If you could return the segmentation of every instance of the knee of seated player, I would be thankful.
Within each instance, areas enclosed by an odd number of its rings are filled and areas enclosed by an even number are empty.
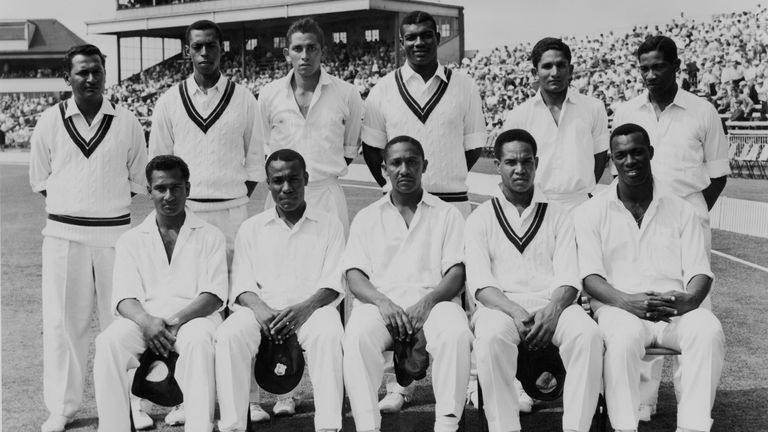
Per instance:
[[[439,303],[433,307],[424,325],[425,336],[430,343],[441,343],[449,341],[459,344],[470,344],[473,338],[464,311],[458,304],[448,301],[444,301]]]
[[[324,347],[329,346],[329,344],[341,346],[342,339],[344,335],[344,331],[338,311],[334,307],[326,306],[315,310],[300,330],[299,338],[302,344],[319,345]]]
[[[261,333],[259,325],[252,313],[249,309],[239,309],[228,317],[225,321],[216,328],[215,337],[215,343],[218,350],[232,345],[245,344],[255,347],[259,346],[261,339]]]
[[[176,350],[181,355],[183,350],[193,350],[201,349],[213,352],[214,341],[214,337],[217,326],[209,318],[204,317],[191,320],[180,327],[176,339]]]
[[[473,318],[474,325],[475,349],[481,351],[489,349],[503,343],[515,345],[519,345],[521,341],[518,331],[513,319],[508,315],[500,311],[483,307],[477,309]]]
[[[387,332],[377,307],[369,304],[358,304],[353,309],[350,317],[344,330],[342,341],[343,347],[345,352],[352,350],[359,350],[363,347],[373,347],[374,343],[372,335],[382,332]]]
[[[710,344],[724,345],[724,334],[721,323],[709,309],[698,308],[682,316],[680,320],[686,322],[680,323],[682,331],[683,323],[686,331],[682,332],[681,339],[681,346],[683,347],[687,344],[699,344],[703,343]]]
[[[618,349],[624,350],[626,349],[635,348],[642,351],[644,348],[644,329],[643,324],[639,318],[624,310],[609,306],[604,306],[599,309],[597,314],[598,326],[602,333],[607,350]]]
[[[143,339],[141,336],[140,330],[134,322],[124,318],[119,318],[114,321],[102,332],[95,338],[95,348],[97,354],[116,350],[126,345],[126,340],[133,334],[138,333],[139,337]]]

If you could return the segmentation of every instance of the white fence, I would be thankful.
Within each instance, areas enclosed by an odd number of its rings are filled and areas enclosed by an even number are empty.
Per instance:
[[[759,237],[768,238],[768,203],[755,201],[730,198],[721,196],[716,203],[710,212],[710,219],[711,227],[714,228]],[[766,193],[768,193],[768,185],[766,185]]]

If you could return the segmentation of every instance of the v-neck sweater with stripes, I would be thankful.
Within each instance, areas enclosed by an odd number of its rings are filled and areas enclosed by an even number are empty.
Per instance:
[[[89,126],[71,98],[48,109],[41,115],[31,139],[30,164],[30,184],[34,192],[46,191],[46,212],[50,215],[42,234],[49,236],[79,242],[93,246],[112,247],[120,235],[130,228],[128,218],[131,193],[146,194],[145,168],[147,157],[143,130],[135,116],[128,110],[120,106],[113,106],[104,98],[102,106]],[[66,223],[61,220],[75,220],[77,223]],[[105,222],[99,227],[98,222]]]
[[[181,157],[190,167],[190,199],[225,199],[230,200],[218,203],[196,203],[188,200],[188,205],[195,210],[217,210],[239,206],[247,202],[245,181],[261,181],[265,180],[264,167],[264,141],[258,104],[253,96],[245,87],[232,83],[230,96],[225,90],[209,114],[203,116],[195,105],[195,98],[189,97],[185,102],[182,97],[184,82],[190,95],[194,86],[189,85],[190,78],[172,87],[161,96],[156,105],[152,120],[152,129],[149,142],[149,158],[162,154],[171,154]],[[195,107],[195,111],[190,111],[190,106]]]

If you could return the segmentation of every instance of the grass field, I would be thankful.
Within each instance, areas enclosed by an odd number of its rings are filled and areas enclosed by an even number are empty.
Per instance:
[[[0,165],[0,258],[2,262],[1,322],[2,330],[2,431],[38,431],[47,414],[42,399],[42,349],[40,275],[41,230],[45,219],[43,198],[30,192],[26,166]],[[716,289],[713,294],[714,311],[724,325],[727,339],[726,365],[713,412],[715,432],[768,431],[768,369],[764,366],[768,355],[768,274],[717,256],[713,256],[713,270],[717,276]],[[418,385],[414,402],[400,414],[383,417],[383,431],[427,431],[432,429],[434,400],[428,378]],[[768,266],[768,240],[718,231],[713,232],[713,248],[762,266]],[[268,424],[257,424],[257,431],[309,431],[313,430],[311,392],[306,380],[302,385],[304,401],[295,417],[277,419]],[[641,431],[673,431],[675,423],[675,402],[667,367],[659,402],[659,412],[649,424],[641,424]],[[560,431],[560,406],[555,403],[539,407],[534,414],[523,416],[523,430]],[[90,375],[82,408],[69,430],[92,431],[96,429],[97,419]],[[351,215],[381,195],[369,185],[351,181],[345,187]],[[728,197],[735,194],[763,196],[767,184],[729,182]],[[131,209],[135,224],[151,210],[149,199],[140,196],[135,198]],[[150,411],[160,431],[180,431],[184,428],[161,425],[167,409],[151,406]],[[249,207],[249,215],[261,210],[266,190],[260,185]],[[466,408],[467,430],[479,430],[477,415],[473,408]],[[344,426],[347,431],[355,430],[347,409]],[[493,172],[487,161],[481,161],[480,172]],[[270,408],[275,401],[270,395],[264,395],[265,405]]]

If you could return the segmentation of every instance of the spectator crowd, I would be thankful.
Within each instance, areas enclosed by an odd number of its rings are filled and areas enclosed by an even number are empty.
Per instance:
[[[584,37],[563,36],[563,40],[572,48],[574,70],[571,85],[578,92],[593,96],[603,101],[610,117],[618,104],[635,96],[643,90],[642,78],[637,68],[633,50],[647,35],[664,34],[675,40],[683,63],[678,79],[680,86],[706,98],[731,120],[749,120],[754,114],[764,120],[768,103],[768,63],[766,59],[768,43],[768,8],[758,5],[755,10],[718,15],[709,20],[702,21],[681,17],[664,26],[637,26],[624,35],[612,32]],[[501,127],[507,111],[536,94],[529,56],[532,46],[530,42],[496,47],[486,55],[479,55],[448,66],[465,72],[474,78],[481,92],[488,129],[493,130]],[[328,48],[324,63],[327,72],[354,84],[364,98],[379,79],[395,68],[395,47],[390,43],[376,41],[360,43],[332,43]],[[132,110],[149,132],[149,120],[156,100],[165,90],[191,73],[191,66],[176,56],[141,72],[106,90],[109,99]],[[226,54],[222,60],[222,69],[232,80],[245,86],[257,96],[262,86],[288,73],[288,65],[283,58],[257,49],[246,54],[244,69],[239,55]],[[28,137],[40,112],[55,101],[51,97],[28,98],[17,95],[4,95],[1,99],[0,126],[9,144]],[[26,71],[27,76],[36,76],[36,71]]]

